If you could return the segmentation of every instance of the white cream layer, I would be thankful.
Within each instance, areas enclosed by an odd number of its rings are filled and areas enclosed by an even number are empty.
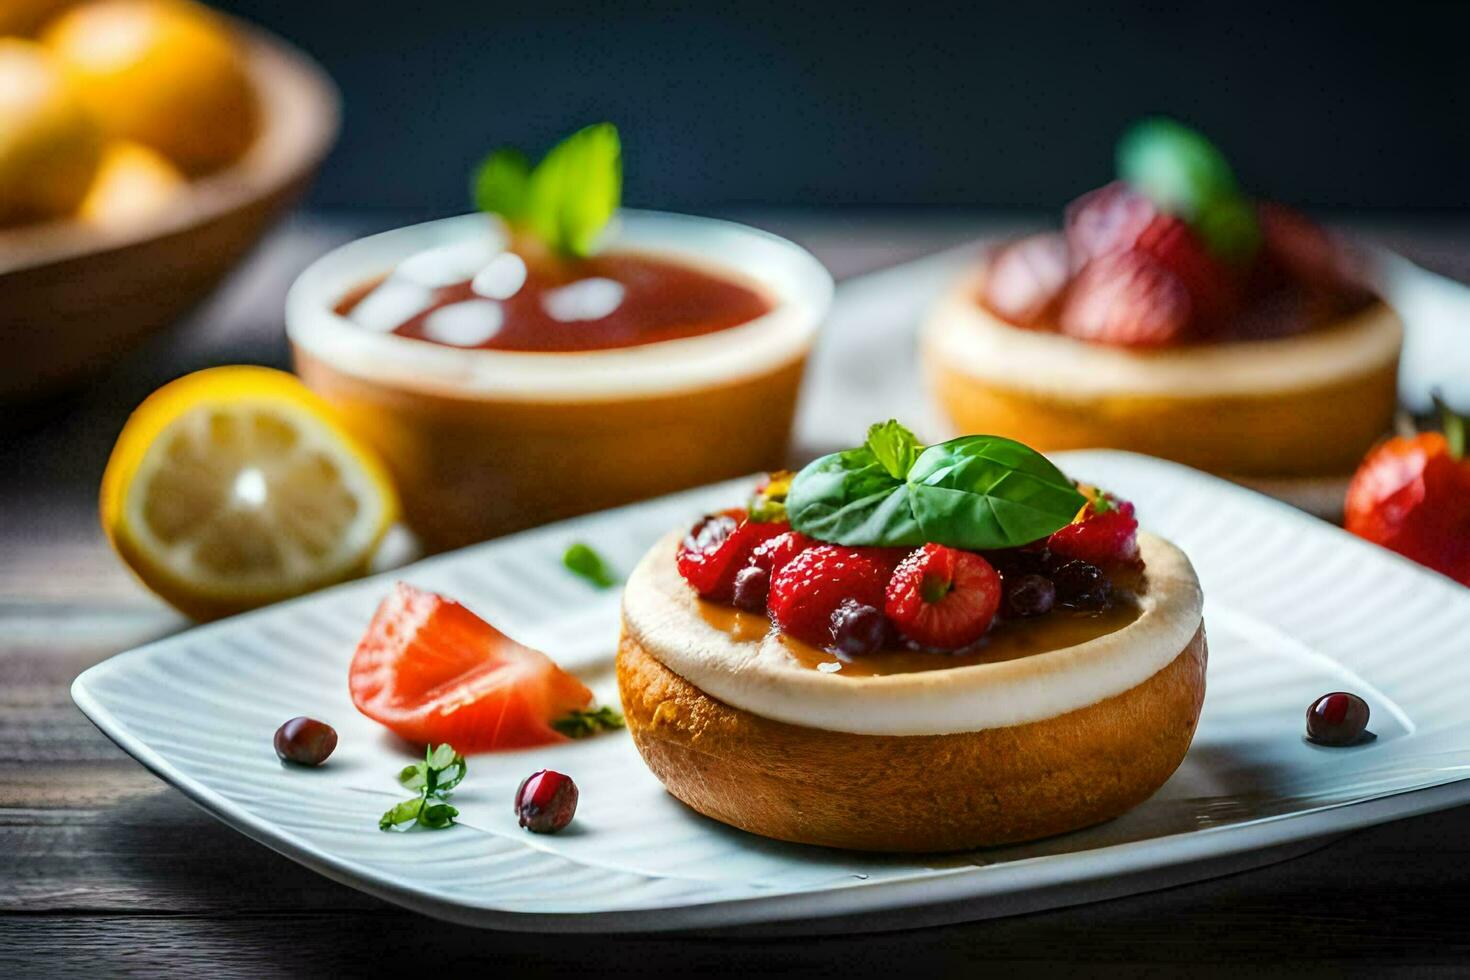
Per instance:
[[[814,728],[871,735],[932,735],[968,732],[1035,722],[1091,705],[1142,683],[1180,655],[1202,622],[1202,597],[1196,575],[1186,556],[1167,540],[1140,533],[1140,548],[1148,568],[1140,618],[1118,631],[1071,647],[1003,662],[878,677],[849,677],[801,667],[776,636],[744,641],[711,625],[700,614],[700,601],[678,574],[674,559],[681,531],[666,536],[646,554],[628,580],[623,601],[624,627],[645,651],[704,692],[732,706],[778,721]]]
[[[1279,339],[1202,344],[1143,352],[1085,342],[1053,332],[1018,328],[995,316],[978,303],[984,270],[964,278],[942,298],[923,326],[922,341],[928,360],[992,384],[1016,390],[1053,394],[1061,398],[1154,395],[1190,398],[1266,395],[1330,385],[1375,371],[1397,360],[1403,340],[1403,323],[1391,308],[1379,301],[1338,324]]]

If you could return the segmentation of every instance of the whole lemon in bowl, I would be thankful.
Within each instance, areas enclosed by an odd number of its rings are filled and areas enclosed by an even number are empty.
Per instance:
[[[47,26],[41,38],[67,70],[81,96],[110,136],[130,140],[157,150],[188,174],[200,174],[232,163],[249,147],[259,128],[259,108],[242,47],[225,22],[206,9],[187,0],[95,0],[68,10]]]
[[[0,0],[0,35],[28,35],[40,28],[49,17],[57,13],[63,8],[72,4],[76,0]]]
[[[16,38],[0,38],[0,225],[58,217],[73,212],[86,193],[98,165],[103,141],[101,132],[59,66],[42,46]]]

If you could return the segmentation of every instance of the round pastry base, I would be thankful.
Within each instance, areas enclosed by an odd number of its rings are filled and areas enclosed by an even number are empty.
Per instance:
[[[645,762],[673,795],[704,815],[752,833],[781,840],[868,851],[939,852],[1033,840],[1105,821],[1139,804],[1157,790],[1182,762],[1194,734],[1204,694],[1207,648],[1203,624],[1176,658],[1146,681],[1118,695],[1062,715],[1023,725],[947,735],[874,736],[803,727],[774,721],[717,701],[666,667],[624,631],[617,660],[618,681],[628,727]]]

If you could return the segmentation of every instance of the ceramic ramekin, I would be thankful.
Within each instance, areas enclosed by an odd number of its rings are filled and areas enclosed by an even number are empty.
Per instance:
[[[833,279],[812,255],[785,239],[728,221],[624,209],[610,233],[607,247],[658,255],[704,266],[756,284],[774,300],[771,312],[747,323],[708,335],[605,351],[549,353],[454,348],[367,330],[334,311],[352,289],[387,274],[411,254],[484,236],[506,237],[502,224],[487,215],[472,214],[411,226],[351,242],[319,259],[297,279],[287,298],[286,322],[297,372],[307,384],[338,407],[347,425],[382,454],[397,480],[408,522],[430,550],[441,550],[573,515],[785,464],[804,364],[831,303]]]

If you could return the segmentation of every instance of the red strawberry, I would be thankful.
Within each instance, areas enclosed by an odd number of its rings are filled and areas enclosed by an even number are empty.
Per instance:
[[[1134,250],[1106,255],[1091,261],[1072,283],[1060,321],[1062,332],[1082,340],[1129,347],[1158,347],[1177,342],[1185,336],[1191,319],[1192,305],[1189,293],[1180,279],[1157,260],[1145,252]]]
[[[1345,262],[1339,249],[1327,232],[1304,215],[1283,205],[1267,202],[1258,206],[1265,256],[1283,273],[1294,282],[1314,289],[1335,290],[1345,285]]]
[[[728,602],[732,599],[735,575],[749,563],[753,552],[760,544],[789,530],[789,524],[753,522],[747,519],[744,510],[732,509],[707,516],[694,526],[680,544],[676,558],[679,572],[701,597],[712,601]]]
[[[1190,294],[1193,313],[1202,318],[1212,319],[1223,317],[1234,305],[1233,273],[1213,256],[1186,222],[1172,215],[1160,214],[1140,234],[1135,247],[1149,254],[1180,279]]]
[[[981,300],[987,308],[1012,324],[1028,327],[1040,325],[1055,315],[1058,303],[1066,286],[1070,271],[1067,242],[1063,235],[1053,233],[1033,235],[1010,243],[998,250],[988,266]]]
[[[1116,181],[1082,196],[1067,206],[1065,216],[1065,232],[1073,271],[1080,270],[1092,260],[1100,256],[1132,249],[1144,231],[1161,213],[1152,201],[1122,181]]]
[[[832,644],[832,615],[844,600],[851,599],[859,603],[881,608],[887,576],[885,568],[872,557],[856,549],[827,544],[820,544],[803,551],[773,575],[769,597],[769,610],[773,619],[782,630],[805,642],[824,647]]]
[[[915,551],[899,565],[887,585],[885,613],[905,637],[921,646],[946,650],[958,649],[976,642],[987,631],[999,608],[1002,595],[1001,579],[993,567],[980,555],[931,543]]]
[[[382,602],[355,652],[349,671],[349,689],[356,708],[410,742],[450,744],[461,752],[527,747],[567,740],[550,723],[591,705],[593,692],[542,653],[512,641],[459,603],[400,582]]]
[[[817,543],[806,535],[791,530],[787,531],[760,543],[752,552],[751,564],[763,569],[774,575],[799,554]]]
[[[1440,433],[1423,433],[1410,438],[1398,437],[1385,441],[1369,453],[1354,476],[1346,498],[1345,527],[1349,531],[1403,555],[1470,586],[1470,462],[1455,455],[1448,440]]]
[[[1108,498],[1109,508],[1098,514],[1093,503],[1089,503],[1078,520],[1054,532],[1047,541],[1047,547],[1054,554],[1103,566],[1134,562],[1138,559],[1137,531],[1138,527],[1133,504],[1127,501],[1116,501]]]

